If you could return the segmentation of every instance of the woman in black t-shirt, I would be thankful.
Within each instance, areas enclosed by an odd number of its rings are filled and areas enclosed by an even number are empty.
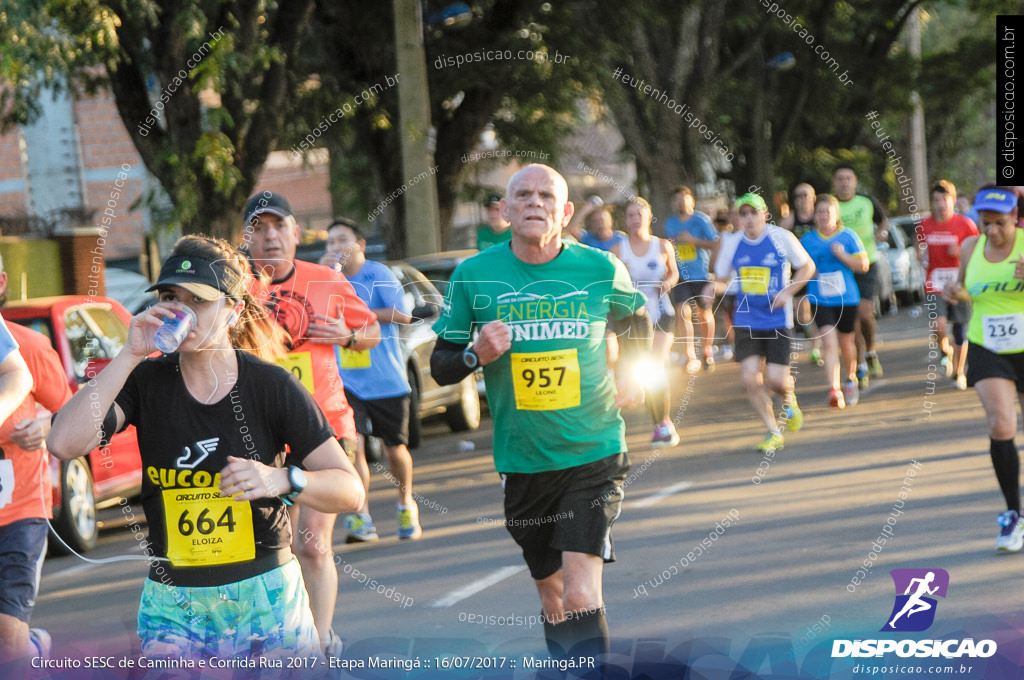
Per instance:
[[[313,398],[287,370],[256,357],[273,358],[279,344],[277,327],[249,292],[253,280],[246,259],[224,241],[189,235],[179,241],[152,289],[160,290],[160,302],[132,319],[125,348],[58,413],[47,441],[49,450],[64,461],[85,454],[128,425],[136,425],[143,468],[142,503],[151,533],[141,544],[151,564],[138,614],[143,656],[188,659],[266,655],[319,655],[320,648],[299,567],[290,550],[291,530],[285,506],[295,502],[328,513],[358,510],[364,498],[361,483]],[[176,351],[153,359],[155,333],[169,317],[190,315],[194,324]]]

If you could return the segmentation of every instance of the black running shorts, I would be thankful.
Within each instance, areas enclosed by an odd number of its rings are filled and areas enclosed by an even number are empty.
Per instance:
[[[969,341],[968,346],[966,378],[968,386],[973,386],[978,382],[987,378],[1001,378],[1015,382],[1017,393],[1024,393],[1024,352],[1008,354],[997,354],[980,345]]]
[[[712,300],[701,295],[701,293],[709,281],[703,280],[695,280],[693,281],[681,281],[673,287],[670,294],[670,298],[674,305],[678,306],[683,303],[692,302],[702,309],[709,309],[712,303]]]
[[[733,326],[735,341],[735,362],[741,362],[748,357],[758,355],[765,358],[767,363],[788,366],[791,360],[791,331],[787,329],[767,330],[755,330],[745,327]]]
[[[506,528],[521,548],[532,577],[536,580],[547,578],[562,568],[562,551],[577,552],[601,556],[606,563],[615,561],[611,529],[620,512],[623,495],[623,484],[630,466],[628,453],[620,453],[581,466],[554,471],[504,474]]]
[[[858,314],[858,305],[831,307],[833,306],[821,306],[812,304],[812,311],[814,323],[820,328],[824,326],[834,326],[839,333],[853,333]]]
[[[411,399],[409,395],[371,400],[362,400],[349,390],[345,389],[346,399],[352,408],[357,432],[364,436],[371,435],[380,438],[386,446],[408,445],[408,435]]]

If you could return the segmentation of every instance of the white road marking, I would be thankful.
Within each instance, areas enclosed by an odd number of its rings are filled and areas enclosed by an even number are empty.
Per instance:
[[[676,492],[684,490],[694,485],[694,482],[687,481],[683,481],[665,488],[641,500],[635,501],[630,504],[633,508],[643,508],[650,507]]]
[[[438,608],[449,607],[483,590],[527,569],[526,565],[503,567],[483,578],[470,583],[465,586],[454,591],[430,604],[430,607]]]

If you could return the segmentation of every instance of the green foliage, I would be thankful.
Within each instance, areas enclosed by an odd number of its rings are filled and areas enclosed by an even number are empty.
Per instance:
[[[817,193],[832,193],[831,182],[835,167],[842,164],[851,166],[861,180],[861,189],[872,193],[871,171],[873,158],[876,153],[875,149],[862,146],[836,149],[824,147],[808,148],[796,145],[786,156],[778,167],[779,175],[789,180],[787,185],[778,185],[776,191],[788,191],[798,183],[807,183],[814,187]]]
[[[0,15],[2,75],[13,87],[0,89],[2,124],[9,125],[30,121],[36,102],[46,87],[71,87],[89,92],[101,86],[113,92],[120,115],[148,170],[158,179],[165,193],[146,197],[154,208],[171,205],[167,219],[189,231],[211,230],[227,238],[267,154],[274,145],[293,90],[303,75],[289,67],[308,24],[312,0],[281,5],[272,0],[257,4],[219,0],[138,0],[127,4],[116,0],[24,0]]]
[[[193,159],[201,164],[203,174],[213,182],[214,190],[223,195],[229,195],[238,187],[242,180],[241,173],[234,164],[235,156],[234,146],[226,134],[215,132],[208,132],[201,134],[196,143]]]
[[[498,161],[463,161],[485,130],[493,130],[499,148],[547,154],[555,163],[581,119],[614,120],[627,140],[624,153],[636,159],[641,181],[656,196],[679,181],[743,185],[762,181],[779,191],[802,179],[827,190],[832,167],[838,159],[854,160],[867,187],[885,200],[896,187],[880,182],[886,171],[884,156],[864,114],[875,109],[897,145],[910,146],[902,127],[915,89],[924,100],[931,172],[970,186],[982,181],[991,159],[994,15],[1006,7],[997,0],[789,0],[785,9],[804,28],[803,34],[767,12],[761,0],[582,0],[568,4],[535,0],[475,0],[465,26],[424,26],[431,113],[436,130],[437,186],[443,214],[461,197],[479,198],[475,177]],[[236,0],[21,0],[0,8],[0,128],[30,121],[45,87],[109,88],[144,162],[165,190],[146,199],[170,221],[193,231],[235,221],[270,149],[290,149],[312,135],[313,147],[329,149],[336,212],[362,216],[408,179],[401,176],[397,87],[385,88],[356,105],[354,97],[396,75],[392,6],[307,0],[243,2]],[[722,162],[703,139],[661,101],[612,77],[618,67],[686,104],[735,154],[731,165]],[[921,63],[911,59],[903,41],[904,21],[919,4],[927,10]],[[502,57],[449,66],[446,59],[501,50]],[[767,68],[772,56],[792,52],[795,67],[785,72]],[[193,68],[184,64],[217,31],[223,31]],[[380,220],[389,228],[399,223],[400,200]],[[425,16],[449,6],[449,0],[426,0]],[[834,67],[813,51],[818,44],[828,51]],[[177,88],[164,102],[159,98],[169,84]],[[149,123],[151,108],[160,100],[160,114]],[[852,82],[845,85],[836,77],[846,70]]]
[[[5,3],[0,12],[0,130],[6,131],[15,125],[31,122],[39,112],[38,102],[46,88],[60,91],[67,87],[67,74],[76,73],[76,85],[88,92],[94,92],[104,81],[89,69],[103,63],[117,48],[117,31],[120,24],[118,16],[107,8],[87,2],[76,1],[64,3],[40,0],[25,0],[17,3]],[[69,33],[62,32],[67,26]]]
[[[995,124],[991,104],[995,97],[995,43],[997,11],[1007,11],[1003,3],[950,1],[931,5],[922,38],[924,53],[921,66],[919,90],[924,108],[930,179],[945,178],[953,182],[963,195],[970,196],[979,185],[993,180],[995,149]]]

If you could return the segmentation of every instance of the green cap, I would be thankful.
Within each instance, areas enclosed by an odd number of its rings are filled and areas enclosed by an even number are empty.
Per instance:
[[[749,205],[761,211],[767,211],[767,205],[762,197],[755,193],[747,193],[740,197],[736,200],[735,207],[737,210],[744,205]]]

